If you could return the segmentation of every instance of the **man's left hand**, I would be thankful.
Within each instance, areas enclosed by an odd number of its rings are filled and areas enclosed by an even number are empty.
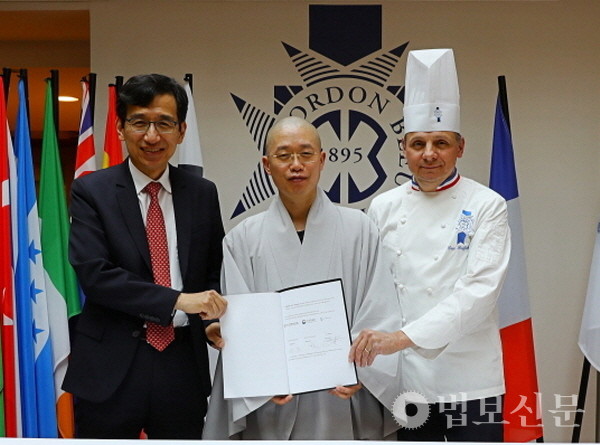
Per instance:
[[[217,350],[221,350],[224,345],[224,341],[221,336],[220,323],[214,322],[209,325],[205,328],[205,332],[208,340],[210,341],[212,346]]]

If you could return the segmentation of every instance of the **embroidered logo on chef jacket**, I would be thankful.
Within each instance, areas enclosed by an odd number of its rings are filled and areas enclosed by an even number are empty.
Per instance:
[[[462,210],[456,226],[456,235],[452,244],[447,248],[450,250],[468,250],[470,245],[471,239],[474,234],[475,218],[471,211]]]

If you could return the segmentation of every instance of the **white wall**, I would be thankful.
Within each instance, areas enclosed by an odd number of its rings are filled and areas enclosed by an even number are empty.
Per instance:
[[[498,75],[506,75],[519,183],[546,441],[570,442],[571,428],[555,427],[555,394],[567,396],[578,392],[582,356],[576,344],[586,289],[596,225],[600,215],[599,140],[600,67],[599,48],[600,3],[596,0],[516,1],[364,1],[360,4],[383,4],[383,49],[388,50],[408,41],[408,50],[435,47],[452,47],[455,51],[461,88],[463,132],[467,139],[466,153],[459,166],[462,173],[486,184],[488,180],[491,138]],[[199,121],[206,176],[216,182],[220,192],[223,214],[228,229],[238,222],[228,219],[259,159],[258,151],[230,97],[232,93],[273,115],[273,85],[302,85],[301,81],[280,42],[308,49],[308,1],[126,1],[107,0],[89,3],[91,26],[91,68],[98,74],[97,141],[101,141],[107,102],[102,86],[114,81],[114,76],[158,71],[181,79],[188,71],[195,75],[195,102]],[[594,384],[589,392],[582,441],[594,441]],[[402,85],[406,54],[394,74],[394,83]],[[386,146],[385,160],[396,159]],[[248,214],[265,208],[263,203]],[[384,188],[394,186],[389,180]]]
[[[461,88],[463,131],[467,139],[467,151],[459,166],[462,173],[486,184],[488,180],[491,136],[498,75],[506,75],[518,173],[545,429],[546,441],[570,441],[571,429],[556,427],[554,395],[577,394],[582,358],[576,343],[588,276],[596,223],[600,215],[599,140],[600,67],[599,48],[600,3],[596,0],[555,1],[380,1],[383,6],[383,49],[389,50],[409,40],[409,48],[450,47],[455,50]],[[228,219],[260,156],[229,94],[233,93],[268,113],[273,113],[273,86],[303,84],[280,43],[285,42],[303,50],[308,48],[308,1],[235,1],[219,2],[165,1],[91,2],[91,69],[98,74],[98,86],[113,81],[115,75],[127,76],[145,72],[162,72],[181,79],[186,71],[195,75],[195,95],[206,173],[219,187],[227,229],[237,222]],[[593,441],[594,387],[589,394],[582,440]],[[402,84],[406,54],[396,72],[396,84]],[[100,97],[96,116],[105,116]]]

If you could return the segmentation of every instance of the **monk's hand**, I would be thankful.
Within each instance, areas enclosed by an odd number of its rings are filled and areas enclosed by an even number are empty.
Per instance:
[[[181,310],[189,314],[199,314],[201,318],[205,320],[216,319],[223,315],[227,306],[227,301],[217,292],[213,290],[208,290],[208,291],[196,293],[181,293],[179,296],[175,305],[175,309]]]
[[[336,388],[329,390],[329,393],[336,396],[346,400],[351,398],[354,394],[362,388],[362,384],[358,383],[360,384],[349,386],[337,386]]]
[[[273,396],[271,399],[272,402],[278,405],[284,405],[288,403],[293,399],[293,395],[280,395],[278,396]]]
[[[365,329],[367,330],[362,330],[351,346],[348,359],[352,362],[361,367],[372,365],[377,355],[379,354],[388,355],[415,345],[403,331],[398,331],[389,333],[385,332]]]
[[[206,335],[212,347],[220,351],[224,345],[224,341],[221,335],[220,323],[216,322],[207,326],[205,330]]]

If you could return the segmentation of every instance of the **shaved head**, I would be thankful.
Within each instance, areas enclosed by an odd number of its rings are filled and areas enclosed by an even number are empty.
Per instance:
[[[307,131],[313,141],[313,145],[317,150],[321,150],[321,140],[316,128],[309,122],[301,118],[294,116],[289,116],[277,121],[268,132],[265,145],[266,150],[265,154],[269,154],[277,144],[277,137],[283,132],[287,132],[301,130]]]

